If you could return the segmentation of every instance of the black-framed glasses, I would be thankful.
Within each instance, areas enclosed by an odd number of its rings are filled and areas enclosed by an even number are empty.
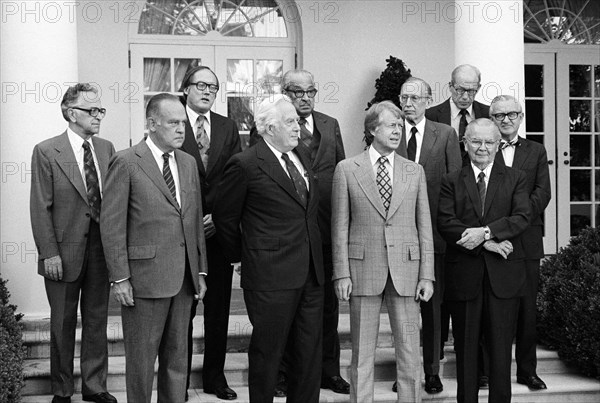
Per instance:
[[[78,110],[87,112],[90,116],[95,117],[99,116],[100,114],[103,118],[106,114],[106,109],[104,108],[99,108],[95,107],[88,109],[73,106],[72,109],[76,109]]]
[[[429,99],[429,97],[428,96],[408,95],[400,95],[399,98],[401,103],[405,103],[410,99],[413,104],[421,102],[421,101]]]
[[[509,120],[513,121],[513,120],[517,119],[520,114],[520,112],[512,111],[513,112],[503,113],[498,113],[490,115],[495,119],[495,120],[500,122],[503,121],[508,115]]]
[[[466,92],[470,97],[474,97],[478,91],[478,89],[467,89],[460,87],[454,86],[456,85],[451,85],[459,96],[461,96],[465,94]]]
[[[310,98],[314,98],[319,90],[312,88],[314,89],[304,90],[300,89],[286,88],[285,91],[293,94],[295,98],[300,98],[304,97],[305,93]]]
[[[207,87],[209,91],[209,92],[213,94],[216,94],[219,90],[219,86],[215,84],[210,84],[205,82],[199,81],[195,83],[191,83],[188,85],[194,85],[198,91],[204,91]]]

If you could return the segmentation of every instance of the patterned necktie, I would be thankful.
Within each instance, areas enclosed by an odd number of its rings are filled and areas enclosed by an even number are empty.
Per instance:
[[[461,109],[459,113],[461,115],[459,123],[459,142],[461,150],[461,152],[465,152],[464,136],[468,123],[466,117],[468,113],[468,111],[464,109]]]
[[[502,150],[508,147],[516,147],[520,146],[520,142],[518,140],[509,142],[502,140],[501,143],[500,149]]]
[[[93,156],[90,145],[88,141],[83,141],[84,155],[84,172],[86,183],[86,190],[91,217],[95,222],[99,222],[101,200],[99,182]]]
[[[417,147],[416,136],[416,135],[418,131],[416,127],[413,126],[411,130],[411,136],[408,142],[407,150],[407,154],[408,158],[409,159],[415,163]]]
[[[199,150],[202,162],[205,170],[207,169],[210,145],[210,140],[205,130],[204,124],[205,120],[205,116],[199,114],[197,121],[196,141],[198,145]]]
[[[176,188],[170,167],[169,162],[170,157],[169,153],[164,153],[162,156],[164,161],[163,166],[163,176],[168,187],[177,205]]]
[[[377,171],[377,176],[376,180],[380,195],[383,202],[384,207],[387,213],[389,208],[392,194],[392,190],[391,183],[388,171],[385,164],[388,160],[385,156],[381,156],[378,161],[379,161],[379,165]]]
[[[308,189],[306,183],[304,179],[294,164],[286,153],[283,153],[281,158],[285,161],[288,172],[292,180],[294,187],[302,202],[306,208],[308,196]]]
[[[312,134],[306,127],[307,120],[303,117],[299,117],[299,123],[301,131],[301,139],[304,144],[308,147],[310,147],[312,140]]]
[[[484,210],[486,194],[485,173],[481,171],[478,176],[477,186],[478,188],[481,206],[482,216],[484,215]]]

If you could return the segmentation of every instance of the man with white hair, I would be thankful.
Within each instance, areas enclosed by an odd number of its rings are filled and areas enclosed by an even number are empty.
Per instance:
[[[318,223],[318,188],[309,163],[303,154],[294,152],[300,137],[299,117],[290,99],[286,95],[277,94],[266,99],[258,106],[255,116],[257,132],[265,140],[231,158],[225,168],[213,214],[218,236],[230,262],[241,262],[241,284],[248,313],[253,329],[249,350],[249,380],[250,401],[259,403],[272,402],[279,364],[289,337],[293,345],[293,351],[288,380],[288,402],[318,402],[321,376],[323,294],[324,273],[323,268],[322,241]]]

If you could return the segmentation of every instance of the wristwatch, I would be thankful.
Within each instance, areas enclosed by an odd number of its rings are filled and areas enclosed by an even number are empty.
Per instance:
[[[485,228],[484,226],[484,240],[486,241],[491,239],[491,231],[487,225]]]

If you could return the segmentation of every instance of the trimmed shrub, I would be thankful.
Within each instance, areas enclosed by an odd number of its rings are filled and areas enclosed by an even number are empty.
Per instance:
[[[577,367],[583,374],[600,379],[600,229],[587,228],[581,231],[579,235],[572,238],[568,246],[560,249],[558,253],[545,260],[541,267],[539,291],[537,299],[538,317],[538,336],[541,342],[551,348],[557,350],[560,358]]]
[[[16,306],[8,304],[10,295],[6,286],[6,281],[0,278],[0,383],[0,402],[21,402],[21,390],[24,384],[23,377],[23,361],[25,354],[22,339],[22,328],[19,322],[23,315],[21,314],[15,314]]]
[[[386,59],[387,66],[375,83],[376,93],[373,99],[367,104],[367,110],[372,104],[387,100],[392,101],[397,107],[401,108],[399,101],[399,96],[401,88],[404,83],[411,75],[411,71],[402,60],[392,56]]]

